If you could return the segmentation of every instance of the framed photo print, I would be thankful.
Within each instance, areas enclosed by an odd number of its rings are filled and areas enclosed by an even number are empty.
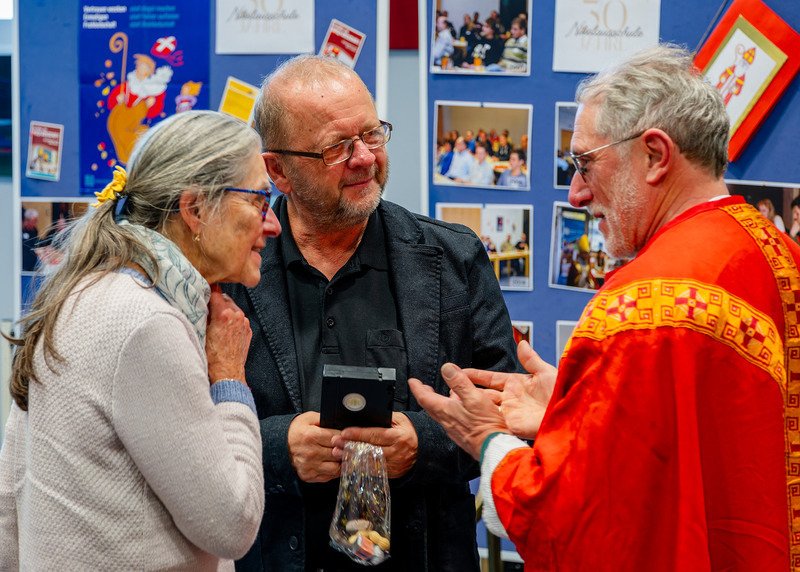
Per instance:
[[[555,131],[554,154],[554,189],[569,189],[575,169],[569,154],[577,109],[577,104],[573,102],[555,102]]]
[[[598,221],[584,209],[572,207],[569,203],[556,201],[553,206],[552,234],[549,271],[549,286],[555,288],[594,291],[599,289],[604,284],[606,273],[622,266],[631,259],[613,259],[604,249],[605,240],[598,228]]]
[[[471,229],[482,241],[492,264],[502,290],[533,290],[532,268],[533,264],[529,238],[532,234],[533,206],[527,205],[436,203],[436,218],[443,221],[461,224]]]
[[[488,75],[530,75],[530,28],[531,0],[505,0],[501,3],[494,0],[434,0],[431,19],[430,44],[430,73]]]
[[[434,148],[433,184],[454,185],[479,188],[530,191],[530,174],[527,161],[533,110],[532,105],[488,102],[435,101]]]

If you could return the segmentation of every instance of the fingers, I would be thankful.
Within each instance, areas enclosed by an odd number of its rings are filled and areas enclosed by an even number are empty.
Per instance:
[[[445,363],[441,369],[442,376],[452,391],[464,402],[471,392],[475,390],[475,386],[470,380],[468,376],[457,366],[451,363]]]
[[[519,361],[528,372],[534,374],[540,371],[545,370],[552,369],[553,366],[544,361],[532,348],[528,342],[524,340],[518,344],[517,352]]]

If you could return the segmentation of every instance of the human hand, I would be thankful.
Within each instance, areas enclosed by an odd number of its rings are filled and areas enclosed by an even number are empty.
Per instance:
[[[557,374],[557,369],[540,358],[526,340],[518,344],[518,357],[520,362],[529,373],[523,374],[496,372],[465,368],[464,372],[472,382],[498,392],[493,398],[495,402],[499,403],[508,428],[518,437],[528,439],[534,438],[538,432],[543,417],[553,391]]]
[[[795,220],[790,228],[790,232],[789,233],[792,238],[797,237],[800,232],[800,223],[796,222]]]
[[[326,482],[339,477],[341,470],[340,460],[334,457],[332,453],[333,449],[331,443],[337,431],[319,427],[320,413],[310,411],[299,415],[293,419],[289,426],[288,433],[288,445],[291,463],[299,478],[305,482]]]
[[[252,335],[248,320],[231,298],[222,292],[218,284],[211,287],[211,294],[208,307],[209,311],[205,346],[208,364],[209,379],[213,383],[222,379],[234,379],[246,384],[245,375],[245,363]]]
[[[383,448],[388,478],[397,478],[405,475],[412,469],[416,461],[418,448],[418,438],[415,428],[407,416],[402,413],[392,412],[392,428],[371,427],[367,428],[357,427],[346,428],[332,439],[333,455],[338,459],[342,458],[344,447],[348,441],[357,441],[369,443]]]
[[[509,432],[504,418],[490,392],[476,388],[464,372],[454,364],[445,363],[441,370],[443,378],[455,395],[451,397],[445,397],[435,392],[433,388],[413,378],[409,379],[409,386],[418,402],[434,420],[440,423],[453,441],[475,458],[479,459],[483,442],[492,432]]]

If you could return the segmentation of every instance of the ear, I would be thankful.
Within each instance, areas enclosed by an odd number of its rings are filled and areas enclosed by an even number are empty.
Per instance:
[[[204,207],[204,203],[196,191],[184,190],[181,194],[179,202],[180,215],[186,223],[192,233],[196,235],[200,233],[205,222],[206,215],[206,211]]]
[[[291,191],[291,184],[287,176],[283,167],[276,154],[270,152],[262,153],[268,175],[279,191],[285,194],[289,194]]]
[[[655,185],[661,183],[673,166],[675,157],[678,152],[677,147],[673,141],[662,129],[652,128],[645,131],[642,137],[645,144],[648,155],[646,181],[648,184]]]

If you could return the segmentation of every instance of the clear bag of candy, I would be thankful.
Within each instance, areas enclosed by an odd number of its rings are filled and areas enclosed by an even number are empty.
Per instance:
[[[350,441],[345,445],[341,466],[341,476],[336,508],[329,530],[329,535],[333,546],[350,557],[354,561],[364,565],[377,565],[389,558],[390,546],[390,495],[384,454],[382,447],[360,442]]]

